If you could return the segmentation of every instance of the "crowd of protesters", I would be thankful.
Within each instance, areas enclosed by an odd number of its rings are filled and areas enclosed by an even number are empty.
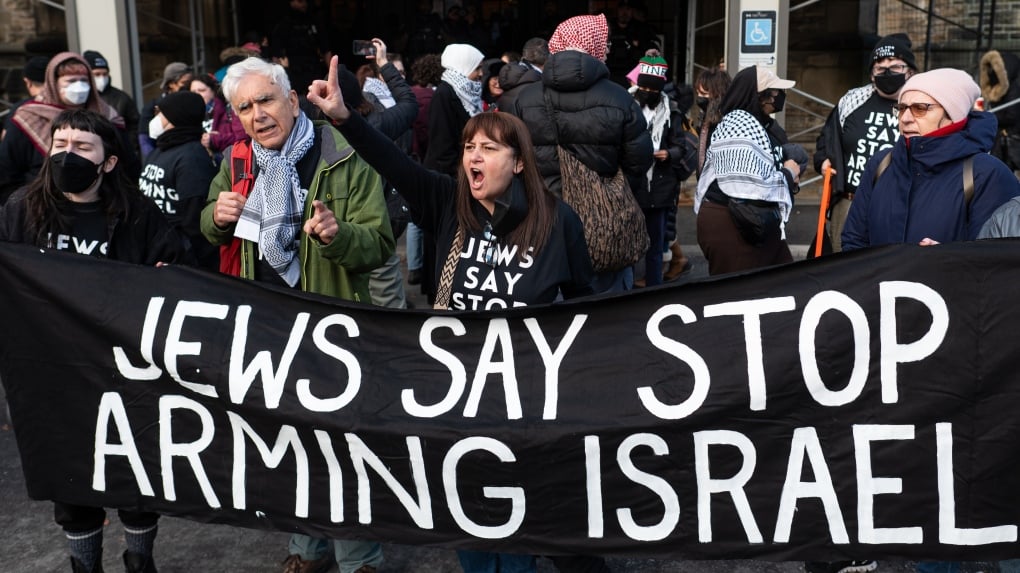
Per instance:
[[[691,87],[676,82],[654,36],[634,16],[635,3],[622,0],[613,23],[603,13],[566,18],[516,51],[493,57],[471,43],[470,27],[446,46],[419,41],[407,69],[381,38],[373,38],[362,58],[337,57],[318,34],[305,2],[291,2],[291,12],[262,45],[256,40],[223,52],[223,68],[209,74],[178,61],[164,66],[160,95],[142,106],[111,84],[110,65],[96,50],[30,59],[24,69],[29,98],[9,114],[0,147],[0,239],[139,264],[181,264],[361,303],[407,309],[404,283],[419,285],[435,309],[479,310],[546,303],[661,284],[686,274],[692,266],[675,237],[680,184],[696,177],[697,241],[714,275],[792,262],[784,230],[810,158],[774,119],[795,83],[761,67],[705,69]],[[871,53],[870,82],[842,96],[817,139],[814,170],[834,173],[835,189],[828,215],[828,252],[901,242],[923,245],[1020,234],[1020,184],[1010,169],[990,153],[997,140],[997,119],[978,105],[981,90],[968,71],[941,68],[920,73],[908,37],[899,33],[879,40]],[[608,265],[592,250],[596,243],[613,251],[635,250],[623,237],[598,237],[571,194],[579,169],[594,186],[624,185],[642,216],[642,249],[625,264]],[[283,572],[315,573],[337,565],[342,573],[371,573],[384,559],[379,543],[292,536]],[[56,517],[67,536],[73,571],[101,571],[103,510],[57,503]],[[152,553],[158,515],[122,511],[129,548],[123,557],[127,571],[156,571]],[[459,550],[464,572],[535,572],[537,556]],[[577,555],[551,557],[560,571],[607,571],[603,558]],[[848,573],[874,570],[874,560],[805,564],[809,573]],[[394,245],[407,230],[407,273],[402,272]],[[918,571],[959,571],[959,563],[919,563]],[[486,290],[477,289],[478,276],[489,276]]]

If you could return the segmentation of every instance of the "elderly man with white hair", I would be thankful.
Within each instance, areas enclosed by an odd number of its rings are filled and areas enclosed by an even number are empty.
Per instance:
[[[220,170],[211,185],[201,221],[202,232],[214,245],[227,245],[238,239],[239,275],[245,278],[370,304],[369,273],[392,256],[395,246],[379,176],[328,122],[310,120],[301,110],[283,67],[253,57],[231,66],[221,86],[251,140],[250,165],[254,181],[247,196],[233,189],[231,174],[234,157],[242,157],[243,142],[226,150]],[[328,554],[331,542],[341,573],[371,573],[383,561],[379,543],[320,539],[294,534],[290,543],[290,555],[284,563],[285,573],[323,572],[332,566],[333,557]]]

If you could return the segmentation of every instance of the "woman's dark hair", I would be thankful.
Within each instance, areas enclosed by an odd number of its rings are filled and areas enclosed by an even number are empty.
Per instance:
[[[221,84],[214,75],[206,73],[208,74],[203,74],[193,77],[191,83],[198,82],[205,85],[213,92],[215,97],[225,104],[227,103],[223,93]],[[190,82],[185,90],[190,90]]]
[[[132,213],[132,207],[141,197],[136,180],[132,180],[123,167],[123,157],[121,140],[117,129],[111,121],[99,114],[85,109],[69,109],[56,116],[51,125],[50,132],[51,140],[57,130],[67,128],[96,134],[100,137],[103,147],[103,161],[114,155],[119,159],[111,171],[102,175],[99,197],[108,218],[121,216],[128,220]],[[43,247],[47,246],[49,235],[69,231],[69,215],[67,211],[71,202],[55,187],[50,158],[48,152],[38,176],[28,186],[25,199],[26,207],[26,234],[34,237],[34,244]]]
[[[715,130],[715,126],[722,120],[722,113],[720,109],[722,105],[722,97],[726,95],[732,82],[727,72],[716,65],[701,72],[695,85],[709,94],[708,105],[702,113],[701,120],[698,124],[698,129],[705,143],[699,147],[704,148]],[[699,156],[702,163],[705,158],[705,150],[700,148]]]
[[[482,88],[482,97],[483,101],[494,104],[497,98],[492,93],[489,84],[489,79],[496,78],[498,84],[499,71],[507,64],[501,60],[494,60],[487,63],[483,63],[484,74],[481,80]]]
[[[522,171],[514,177],[521,177],[529,209],[525,218],[507,237],[508,242],[518,247],[519,256],[523,257],[530,246],[536,254],[545,246],[556,217],[556,199],[546,186],[543,178],[539,172],[531,136],[525,124],[515,116],[502,112],[486,112],[474,116],[467,123],[462,133],[462,154],[464,144],[480,132],[497,142],[510,147],[523,166]],[[479,233],[481,228],[472,210],[472,197],[468,178],[462,165],[458,169],[458,187],[455,201],[458,221],[463,228]]]
[[[722,101],[720,112],[724,116],[730,112],[739,109],[750,113],[764,125],[769,120],[764,111],[758,94],[757,83],[757,66],[750,66],[738,72],[734,78]]]
[[[731,84],[731,79],[727,72],[721,69],[717,66],[713,66],[704,70],[700,73],[696,84],[709,94],[710,99],[722,99]]]
[[[412,85],[426,86],[433,85],[437,85],[441,80],[444,70],[441,63],[441,56],[438,54],[426,54],[415,59],[410,69]]]
[[[57,79],[58,78],[65,75],[89,75],[90,71],[87,65],[75,59],[67,59],[58,65],[55,70]]]

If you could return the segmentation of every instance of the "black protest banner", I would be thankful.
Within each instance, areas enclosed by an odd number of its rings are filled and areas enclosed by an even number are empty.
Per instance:
[[[89,505],[142,508],[198,520],[343,538],[362,538],[530,553],[629,554],[680,558],[1015,557],[1020,486],[1020,359],[1013,336],[1020,317],[1012,292],[1020,277],[1015,241],[921,247],[901,246],[837,256],[726,279],[565,304],[477,314],[382,310],[185,269],[132,266],[1,244],[0,374],[6,386],[30,496]]]

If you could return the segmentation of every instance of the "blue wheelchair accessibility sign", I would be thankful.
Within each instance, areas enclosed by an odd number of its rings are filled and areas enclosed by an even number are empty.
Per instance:
[[[742,13],[742,19],[743,29],[741,47],[741,51],[745,53],[767,53],[774,52],[776,47],[775,34],[776,11],[754,11]]]

